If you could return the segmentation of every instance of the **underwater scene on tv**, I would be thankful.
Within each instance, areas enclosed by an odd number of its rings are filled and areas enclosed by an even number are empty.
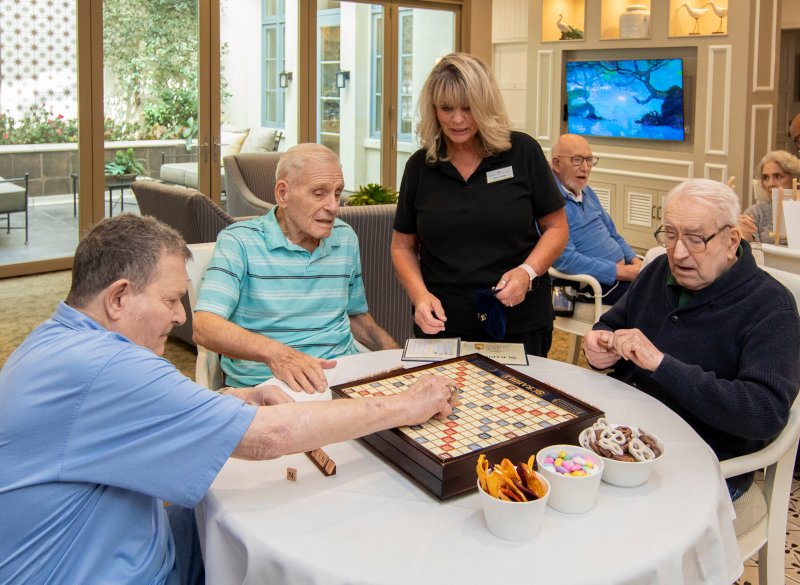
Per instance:
[[[684,130],[683,59],[638,59],[633,60],[575,61],[566,63],[567,119],[569,132],[583,135],[658,140],[681,141],[685,139]]]

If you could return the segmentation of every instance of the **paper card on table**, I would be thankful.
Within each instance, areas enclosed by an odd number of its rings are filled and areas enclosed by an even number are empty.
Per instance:
[[[783,217],[785,221],[785,231],[787,238],[787,248],[800,249],[800,201],[783,201]]]
[[[460,338],[447,338],[421,339],[413,338],[407,340],[405,346],[402,357],[403,360],[412,361],[435,361],[457,357],[459,356],[459,350]]]
[[[478,342],[462,341],[460,345],[460,351],[461,355],[466,355],[472,353],[478,353],[501,363],[509,365],[529,365],[528,359],[525,351],[524,344],[520,343],[488,342]]]

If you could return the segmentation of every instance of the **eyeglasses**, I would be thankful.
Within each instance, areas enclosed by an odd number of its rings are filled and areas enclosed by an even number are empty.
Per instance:
[[[568,157],[571,162],[573,166],[579,166],[584,162],[590,167],[596,166],[599,161],[599,157],[593,156],[588,157],[578,156],[571,156],[573,157]]]
[[[730,225],[723,226],[720,230],[709,236],[703,236],[696,234],[686,234],[680,235],[674,230],[666,227],[662,225],[654,232],[654,236],[657,242],[662,246],[668,249],[674,249],[680,239],[690,253],[703,253],[707,248],[708,242],[726,229],[734,227]]]

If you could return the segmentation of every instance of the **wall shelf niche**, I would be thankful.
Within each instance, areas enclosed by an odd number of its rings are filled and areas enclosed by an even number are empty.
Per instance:
[[[650,14],[651,0],[601,0],[600,40],[635,39],[647,39],[651,37],[651,27]]]
[[[541,25],[541,42],[555,42],[582,41],[585,37],[585,0],[543,0],[542,4]]]
[[[730,0],[669,0],[669,37],[691,37],[727,35],[728,4]]]

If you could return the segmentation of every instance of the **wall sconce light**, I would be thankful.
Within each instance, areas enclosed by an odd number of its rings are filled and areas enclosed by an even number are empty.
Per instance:
[[[289,83],[292,79],[292,72],[283,71],[279,73],[278,78],[279,88],[288,88]]]
[[[340,70],[336,72],[336,85],[339,90],[345,88],[350,77],[350,72],[348,71]]]

